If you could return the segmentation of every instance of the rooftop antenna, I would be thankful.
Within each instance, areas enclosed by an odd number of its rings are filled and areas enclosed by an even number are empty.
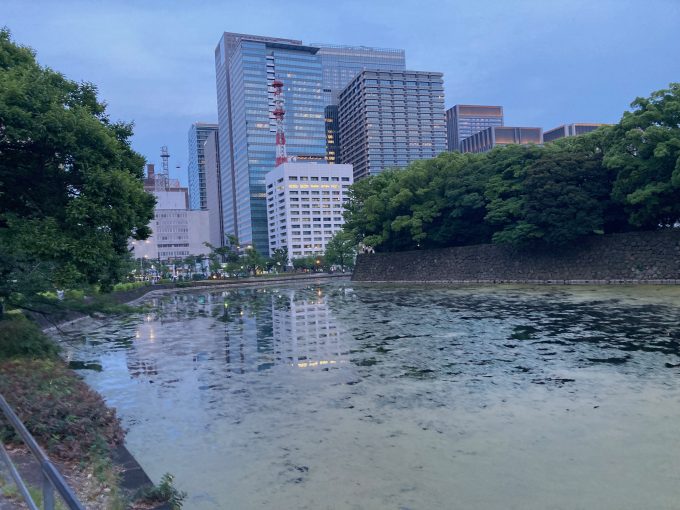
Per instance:
[[[283,106],[282,90],[283,82],[277,79],[272,84],[274,91],[274,103],[275,107],[273,113],[276,123],[276,159],[275,166],[278,166],[289,161],[286,152],[286,145],[283,121],[285,113]]]
[[[162,167],[161,172],[155,175],[155,191],[167,191],[169,183],[169,155],[167,146],[162,146],[161,151]]]

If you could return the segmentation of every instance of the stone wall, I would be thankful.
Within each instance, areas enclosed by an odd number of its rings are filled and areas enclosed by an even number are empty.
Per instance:
[[[568,248],[548,248],[544,246],[521,249],[497,245],[481,245],[428,250],[388,253],[364,254],[358,256],[352,280],[357,281],[392,281],[472,283],[480,282],[513,283],[680,283],[680,230],[653,232],[638,232],[589,237]]]

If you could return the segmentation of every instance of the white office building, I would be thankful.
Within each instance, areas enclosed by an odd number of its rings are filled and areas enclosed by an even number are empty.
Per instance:
[[[145,241],[131,241],[134,259],[144,258],[152,260],[170,261],[180,259],[190,255],[201,255],[210,252],[203,243],[210,240],[209,221],[209,212],[205,210],[189,210],[186,191],[182,190],[171,191],[153,191],[157,201],[154,213],[154,218],[150,225],[153,234]]]
[[[353,183],[353,169],[351,164],[328,164],[308,162],[293,162],[280,165],[265,175],[269,244],[269,255],[277,248],[288,248],[289,264],[292,259],[324,253],[327,242],[344,226],[343,205],[348,199],[349,186]]]

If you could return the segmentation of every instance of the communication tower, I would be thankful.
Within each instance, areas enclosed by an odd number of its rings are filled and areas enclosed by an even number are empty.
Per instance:
[[[289,161],[286,152],[286,145],[283,121],[285,113],[283,106],[282,90],[283,86],[283,82],[279,80],[275,80],[272,84],[274,91],[274,105],[275,107],[273,113],[276,123],[276,159],[275,166],[279,166],[281,164]]]
[[[161,172],[155,175],[155,191],[167,191],[169,184],[169,155],[167,146],[161,146],[161,153],[162,165]]]

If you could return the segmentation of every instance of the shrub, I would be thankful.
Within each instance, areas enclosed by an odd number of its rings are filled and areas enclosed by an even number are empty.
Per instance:
[[[169,473],[165,473],[162,477],[159,485],[140,489],[135,500],[146,503],[168,503],[172,510],[178,510],[182,508],[183,502],[187,495],[185,491],[179,491],[174,485],[174,477]]]
[[[90,460],[101,455],[102,451],[123,441],[124,432],[114,410],[107,407],[101,396],[92,390],[59,360],[38,360],[14,359],[0,363],[0,391],[31,433],[42,446],[62,460]],[[0,441],[20,442],[13,428],[2,419],[0,423]]]
[[[145,286],[150,283],[146,281],[137,281],[139,282],[134,282],[118,283],[113,286],[113,292],[121,292],[128,291]]]
[[[19,313],[7,313],[5,319],[0,321],[0,359],[4,359],[20,357],[37,358],[47,358],[54,357],[58,351],[58,346],[42,332],[38,326]]]

